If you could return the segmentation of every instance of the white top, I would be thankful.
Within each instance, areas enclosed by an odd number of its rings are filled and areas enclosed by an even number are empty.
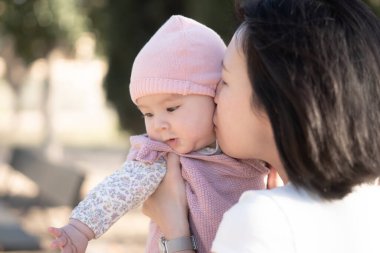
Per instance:
[[[376,253],[380,253],[380,186],[368,184],[356,187],[353,192],[341,200],[333,201],[325,201],[302,190],[298,190],[291,184],[271,190],[251,191],[244,192],[238,203],[225,213],[212,247],[212,252],[221,253],[246,253],[250,252],[261,253],[277,252],[288,253]]]

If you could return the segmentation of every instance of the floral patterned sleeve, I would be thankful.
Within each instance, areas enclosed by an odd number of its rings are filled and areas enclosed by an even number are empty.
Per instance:
[[[166,173],[166,165],[164,159],[161,158],[159,161],[152,164],[135,161],[126,161],[122,167],[106,178],[93,189],[89,193],[84,200],[81,201],[76,208],[72,211],[71,218],[76,219],[87,225],[94,233],[96,239],[104,233],[121,217],[130,210],[137,207],[151,195],[156,189]]]

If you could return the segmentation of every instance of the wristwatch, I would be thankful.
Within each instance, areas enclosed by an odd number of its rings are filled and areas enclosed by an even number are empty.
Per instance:
[[[170,240],[165,239],[165,237],[161,237],[159,244],[160,253],[173,253],[182,251],[187,250],[192,250],[196,251],[197,250],[197,246],[196,241],[193,235],[191,236],[181,237]]]

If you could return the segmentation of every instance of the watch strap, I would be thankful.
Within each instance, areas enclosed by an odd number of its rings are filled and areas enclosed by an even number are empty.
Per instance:
[[[197,250],[197,245],[194,236],[188,236],[184,237],[181,237],[170,240],[166,240],[163,236],[161,239],[166,251],[166,253],[173,253],[181,251],[190,250]]]

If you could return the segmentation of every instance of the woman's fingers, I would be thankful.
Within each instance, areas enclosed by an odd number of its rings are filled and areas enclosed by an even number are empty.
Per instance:
[[[142,209],[143,213],[151,218],[160,228],[164,235],[169,237],[174,236],[181,236],[189,234],[187,216],[188,210],[184,180],[181,175],[180,159],[178,155],[170,153],[167,158],[167,173],[157,189],[145,202]]]
[[[167,199],[173,199],[170,197],[172,194],[176,194],[176,189],[178,184],[183,184],[181,174],[179,156],[173,153],[169,153],[167,159],[167,171],[165,176],[157,189],[143,204],[142,211],[145,215],[150,217],[154,220],[156,212],[164,208],[166,198]],[[170,200],[168,203],[170,204]]]
[[[180,173],[180,159],[178,155],[174,153],[169,153],[167,159],[167,167],[168,173]],[[173,174],[176,175],[178,174]]]

